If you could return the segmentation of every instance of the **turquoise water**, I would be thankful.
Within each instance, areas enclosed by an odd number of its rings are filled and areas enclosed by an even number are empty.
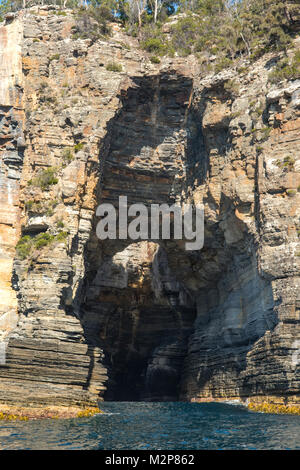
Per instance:
[[[107,402],[100,405],[106,414],[98,415],[88,418],[61,420],[40,420],[25,422],[0,422],[0,449],[41,449],[92,449],[114,450],[123,449],[157,450],[236,449],[300,449],[300,416],[263,414],[250,412],[242,406],[212,403],[208,404],[182,403]]]

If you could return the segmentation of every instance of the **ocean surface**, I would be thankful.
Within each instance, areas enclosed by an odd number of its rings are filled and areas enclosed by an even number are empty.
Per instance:
[[[300,449],[300,416],[263,414],[250,412],[244,406],[215,403],[204,404],[188,403],[177,403],[107,402],[101,404],[101,408],[106,413],[87,418],[60,420],[39,420],[24,422],[8,422],[0,421],[0,450],[10,449],[55,450],[73,449],[110,450],[153,450],[242,449]]]

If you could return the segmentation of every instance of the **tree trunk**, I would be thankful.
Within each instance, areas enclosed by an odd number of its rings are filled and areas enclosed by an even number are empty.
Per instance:
[[[158,0],[155,0],[154,5],[154,22],[156,25],[157,20],[158,10]]]

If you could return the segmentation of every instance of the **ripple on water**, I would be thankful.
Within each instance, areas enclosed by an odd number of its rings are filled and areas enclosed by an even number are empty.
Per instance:
[[[288,415],[272,415],[252,413],[239,404],[201,403],[128,403],[105,402],[100,405],[105,413],[86,418],[59,420],[39,420],[24,422],[0,423],[0,449],[101,449],[105,450],[132,449],[148,450],[247,449],[300,449],[300,417]]]

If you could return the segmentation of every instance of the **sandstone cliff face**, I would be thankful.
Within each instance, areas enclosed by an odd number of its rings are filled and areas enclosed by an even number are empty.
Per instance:
[[[23,158],[23,142],[22,125],[24,113],[21,101],[22,68],[21,61],[21,50],[23,37],[22,32],[22,22],[18,19],[13,23],[0,27],[0,152],[1,156],[0,171],[0,338],[14,327],[16,323],[17,300],[11,282],[12,269],[15,247],[20,234],[19,187]]]
[[[0,400],[7,402],[78,404],[94,402],[98,399],[194,400],[236,398],[293,402],[299,401],[299,353],[300,341],[299,316],[299,220],[300,80],[271,87],[267,79],[273,56],[265,57],[242,73],[231,70],[205,78],[194,58],[165,60],[158,66],[151,64],[116,24],[112,39],[95,41],[72,38],[76,23],[71,15],[58,16],[46,8],[21,15],[0,28],[1,166],[0,251],[0,330],[7,349],[7,361],[0,369]],[[188,253],[179,242],[130,240],[100,241],[96,236],[96,207],[103,202],[117,204],[119,195],[127,195],[129,203],[202,202],[205,208],[205,242],[202,251]],[[51,242],[34,246],[27,257],[14,254],[19,236],[38,237],[42,232],[51,235]],[[112,61],[122,64],[122,72],[107,71],[106,66]],[[40,183],[47,167],[53,177],[49,184]],[[13,61],[8,60],[11,53],[5,44],[14,50]]]

